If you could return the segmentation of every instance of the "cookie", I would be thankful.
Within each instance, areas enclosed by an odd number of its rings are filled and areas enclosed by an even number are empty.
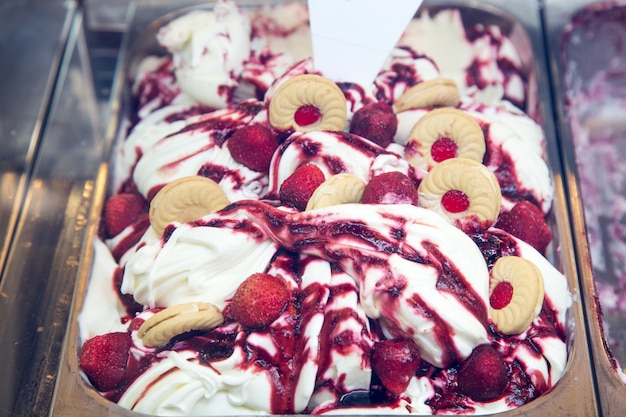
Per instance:
[[[439,108],[431,111],[419,119],[413,127],[405,144],[407,160],[415,167],[426,170],[449,158],[464,158],[482,162],[486,148],[483,130],[473,117],[462,110],[451,108]]]
[[[447,218],[450,222],[466,232],[470,233],[486,229],[494,224],[500,212],[502,197],[500,187],[496,177],[489,169],[480,163],[469,159],[461,158],[452,158],[442,162],[431,169],[421,182],[418,188],[418,198],[419,206],[435,211]]]
[[[304,74],[289,79],[278,86],[269,104],[269,122],[274,129],[281,131],[293,130],[303,132],[317,130],[344,131],[347,119],[347,103],[344,94],[334,82],[324,77],[313,74]]]
[[[519,334],[527,329],[541,310],[544,297],[544,284],[541,272],[532,262],[518,256],[507,256],[498,259],[492,269],[490,283],[490,303],[489,314],[498,331],[506,335]]]
[[[207,214],[222,209],[230,203],[226,195],[216,182],[208,178],[197,176],[190,176],[178,179],[164,186],[156,195],[150,204],[149,217],[151,225],[160,237],[163,233],[165,227],[172,222],[184,223],[196,220]]]
[[[411,109],[418,108],[449,107],[456,107],[460,103],[461,99],[458,87],[455,81],[449,78],[442,77],[418,83],[414,85],[406,91],[394,102],[393,107],[396,113]]]
[[[153,347],[165,345],[174,337],[190,331],[208,331],[220,325],[224,322],[224,318],[216,306],[210,303],[198,302],[189,302],[191,303],[180,304],[161,310],[149,318],[142,324],[138,330],[138,335],[142,340],[143,344],[148,347]]]
[[[310,210],[342,204],[353,203],[360,203],[362,198],[365,187],[365,183],[355,175],[348,173],[341,173],[332,176],[323,182],[314,192],[307,203],[306,210]]]

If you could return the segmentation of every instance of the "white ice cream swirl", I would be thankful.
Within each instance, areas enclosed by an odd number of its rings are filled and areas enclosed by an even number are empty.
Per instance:
[[[368,317],[380,320],[383,329],[389,337],[412,337],[420,347],[423,358],[436,366],[445,367],[468,356],[476,345],[488,342],[486,327],[486,312],[489,276],[483,257],[469,237],[434,213],[414,206],[394,205],[385,206],[354,204],[337,206],[307,213],[287,213],[259,202],[247,201],[236,205],[232,212],[220,214],[238,219],[247,218],[268,236],[259,241],[227,228],[181,226],[177,229],[162,247],[158,244],[141,248],[127,264],[122,291],[132,293],[138,302],[152,307],[202,299],[223,307],[225,299],[243,279],[269,262],[278,245],[303,253],[308,253],[338,264],[354,279],[359,288],[360,302]],[[289,232],[289,229],[302,230],[306,232]]]
[[[232,92],[237,85],[236,77],[243,69],[243,64],[250,54],[250,22],[233,2],[218,1],[213,12],[205,11],[194,11],[184,15],[161,28],[157,36],[160,43],[170,51],[173,55],[177,81],[182,91],[188,94],[201,103],[216,108],[223,108],[232,100]]]

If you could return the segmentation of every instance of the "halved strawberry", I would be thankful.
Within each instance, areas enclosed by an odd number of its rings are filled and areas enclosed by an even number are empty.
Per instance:
[[[301,211],[305,210],[308,201],[319,185],[323,183],[325,179],[323,172],[314,164],[306,164],[297,168],[283,183],[280,188],[279,194],[280,200],[283,204],[290,205]]]
[[[369,103],[354,113],[350,125],[350,133],[352,133],[368,139],[373,142],[383,147],[387,146],[392,142],[397,130],[398,123],[397,118],[391,106],[383,102]]]
[[[79,365],[94,387],[99,391],[104,392],[113,390],[119,387],[124,381],[128,364],[130,347],[132,342],[130,334],[126,332],[113,332],[91,338],[83,344],[79,359]]]
[[[527,201],[523,201],[516,204],[510,211],[501,213],[494,227],[499,228],[526,242],[543,254],[552,239],[552,235],[544,216],[541,210],[533,204]]]
[[[408,204],[417,205],[418,201],[418,197],[417,188],[411,179],[405,174],[398,172],[386,172],[373,177],[366,186],[363,193],[362,202],[365,204]]]
[[[283,278],[264,273],[255,273],[242,282],[235,292],[230,305],[230,314],[236,320],[245,328],[249,330],[261,330],[265,328],[275,321],[285,309],[288,304],[290,297],[290,292]]]
[[[507,383],[507,367],[501,354],[493,347],[487,344],[483,344],[476,347],[460,366],[458,373],[458,385],[461,392],[476,401],[485,402],[497,399],[505,390]]]
[[[398,395],[405,391],[418,368],[421,360],[418,347],[412,339],[391,339],[378,342],[373,346],[371,353],[371,360],[372,368],[381,381],[384,387],[391,393]]]
[[[114,195],[107,200],[104,210],[104,218],[107,236],[112,237],[116,236],[124,230],[129,225],[135,222],[138,216],[147,210],[148,204],[146,200],[141,195],[129,193],[123,193]]]
[[[276,135],[269,129],[263,126],[256,124],[244,126],[236,130],[234,134],[227,140],[226,145],[234,160],[257,172],[267,172],[273,155],[279,144]]]

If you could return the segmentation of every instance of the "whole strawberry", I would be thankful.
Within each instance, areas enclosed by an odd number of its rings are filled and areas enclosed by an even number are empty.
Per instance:
[[[113,332],[91,338],[83,344],[79,359],[79,363],[80,367],[86,375],[93,386],[99,391],[104,392],[113,390],[119,387],[124,381],[128,366],[129,352],[131,345],[131,337],[129,333],[125,332]]]
[[[123,193],[114,195],[107,200],[104,210],[104,218],[107,236],[112,237],[116,236],[123,231],[126,227],[135,222],[138,216],[147,210],[148,204],[146,200],[141,195],[129,193]]]
[[[234,160],[257,172],[268,172],[272,157],[279,144],[276,136],[270,129],[257,124],[244,126],[236,130],[234,134],[227,140],[226,145]]]
[[[386,172],[373,177],[366,186],[363,193],[362,202],[365,204],[408,204],[417,205],[418,201],[418,195],[417,188],[411,179],[405,174],[398,172]]]
[[[510,211],[501,213],[495,226],[507,232],[531,245],[540,252],[544,254],[548,245],[552,239],[552,235],[543,214],[541,210],[533,204],[527,201],[523,201],[516,204]]]
[[[386,147],[392,142],[397,130],[398,123],[397,118],[391,106],[383,102],[369,103],[355,112],[350,123],[350,133],[352,133],[368,139],[382,147]]]
[[[487,402],[497,399],[505,390],[507,383],[507,367],[501,354],[492,345],[484,344],[476,347],[469,356],[460,366],[458,373],[458,385],[461,392],[476,401],[483,402]]]
[[[418,368],[421,360],[418,347],[412,339],[391,339],[378,342],[373,346],[371,353],[371,362],[372,368],[381,381],[384,387],[393,394],[398,395],[405,391]]]
[[[290,292],[285,281],[280,277],[264,273],[255,273],[242,282],[235,292],[230,305],[230,315],[248,330],[263,330],[276,320],[285,309],[290,299]]]
[[[323,172],[314,164],[306,164],[297,168],[283,183],[280,188],[279,193],[280,201],[284,204],[292,206],[301,211],[305,210],[308,201],[314,192],[325,179]]]

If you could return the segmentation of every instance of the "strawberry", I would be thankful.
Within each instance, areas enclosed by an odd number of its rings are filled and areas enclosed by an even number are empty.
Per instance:
[[[366,186],[363,193],[362,202],[366,204],[408,204],[417,205],[418,201],[418,197],[417,188],[411,179],[405,174],[398,172],[386,172],[373,177]]]
[[[129,353],[131,345],[131,337],[129,333],[125,332],[114,332],[91,338],[83,344],[79,359],[79,365],[94,387],[99,391],[104,392],[113,390],[117,388],[124,382],[126,371],[128,367]]]
[[[540,252],[543,253],[553,237],[541,210],[533,204],[527,201],[523,201],[516,204],[510,211],[501,213],[495,226],[507,232],[531,245]]]
[[[392,142],[397,130],[398,123],[397,118],[391,106],[383,102],[369,103],[355,112],[350,123],[350,132],[368,139],[382,147],[386,147]]]
[[[123,231],[126,227],[135,222],[138,216],[146,211],[148,206],[147,202],[141,195],[129,193],[123,193],[112,196],[108,199],[105,205],[104,212],[104,220],[108,238],[116,236]]]
[[[412,339],[391,339],[378,342],[373,346],[371,353],[371,360],[372,368],[381,381],[384,387],[391,393],[398,395],[405,391],[418,368],[421,360],[418,347]]]
[[[461,392],[476,401],[485,402],[494,400],[501,396],[505,389],[507,384],[507,367],[501,354],[493,346],[486,344],[475,347],[470,356],[461,363],[458,372],[458,385]]]
[[[234,134],[227,140],[226,145],[234,160],[257,172],[268,172],[272,157],[279,144],[277,138],[271,130],[261,125],[255,124],[244,126],[236,130]]]
[[[283,183],[280,188],[279,193],[280,200],[283,204],[290,205],[301,211],[305,210],[308,201],[314,192],[325,179],[323,172],[315,164],[306,164],[297,168]]]
[[[290,292],[284,279],[276,276],[264,273],[255,273],[242,282],[235,292],[230,305],[230,314],[236,320],[245,328],[249,330],[263,330],[276,320],[285,309],[289,301],[290,296]]]

